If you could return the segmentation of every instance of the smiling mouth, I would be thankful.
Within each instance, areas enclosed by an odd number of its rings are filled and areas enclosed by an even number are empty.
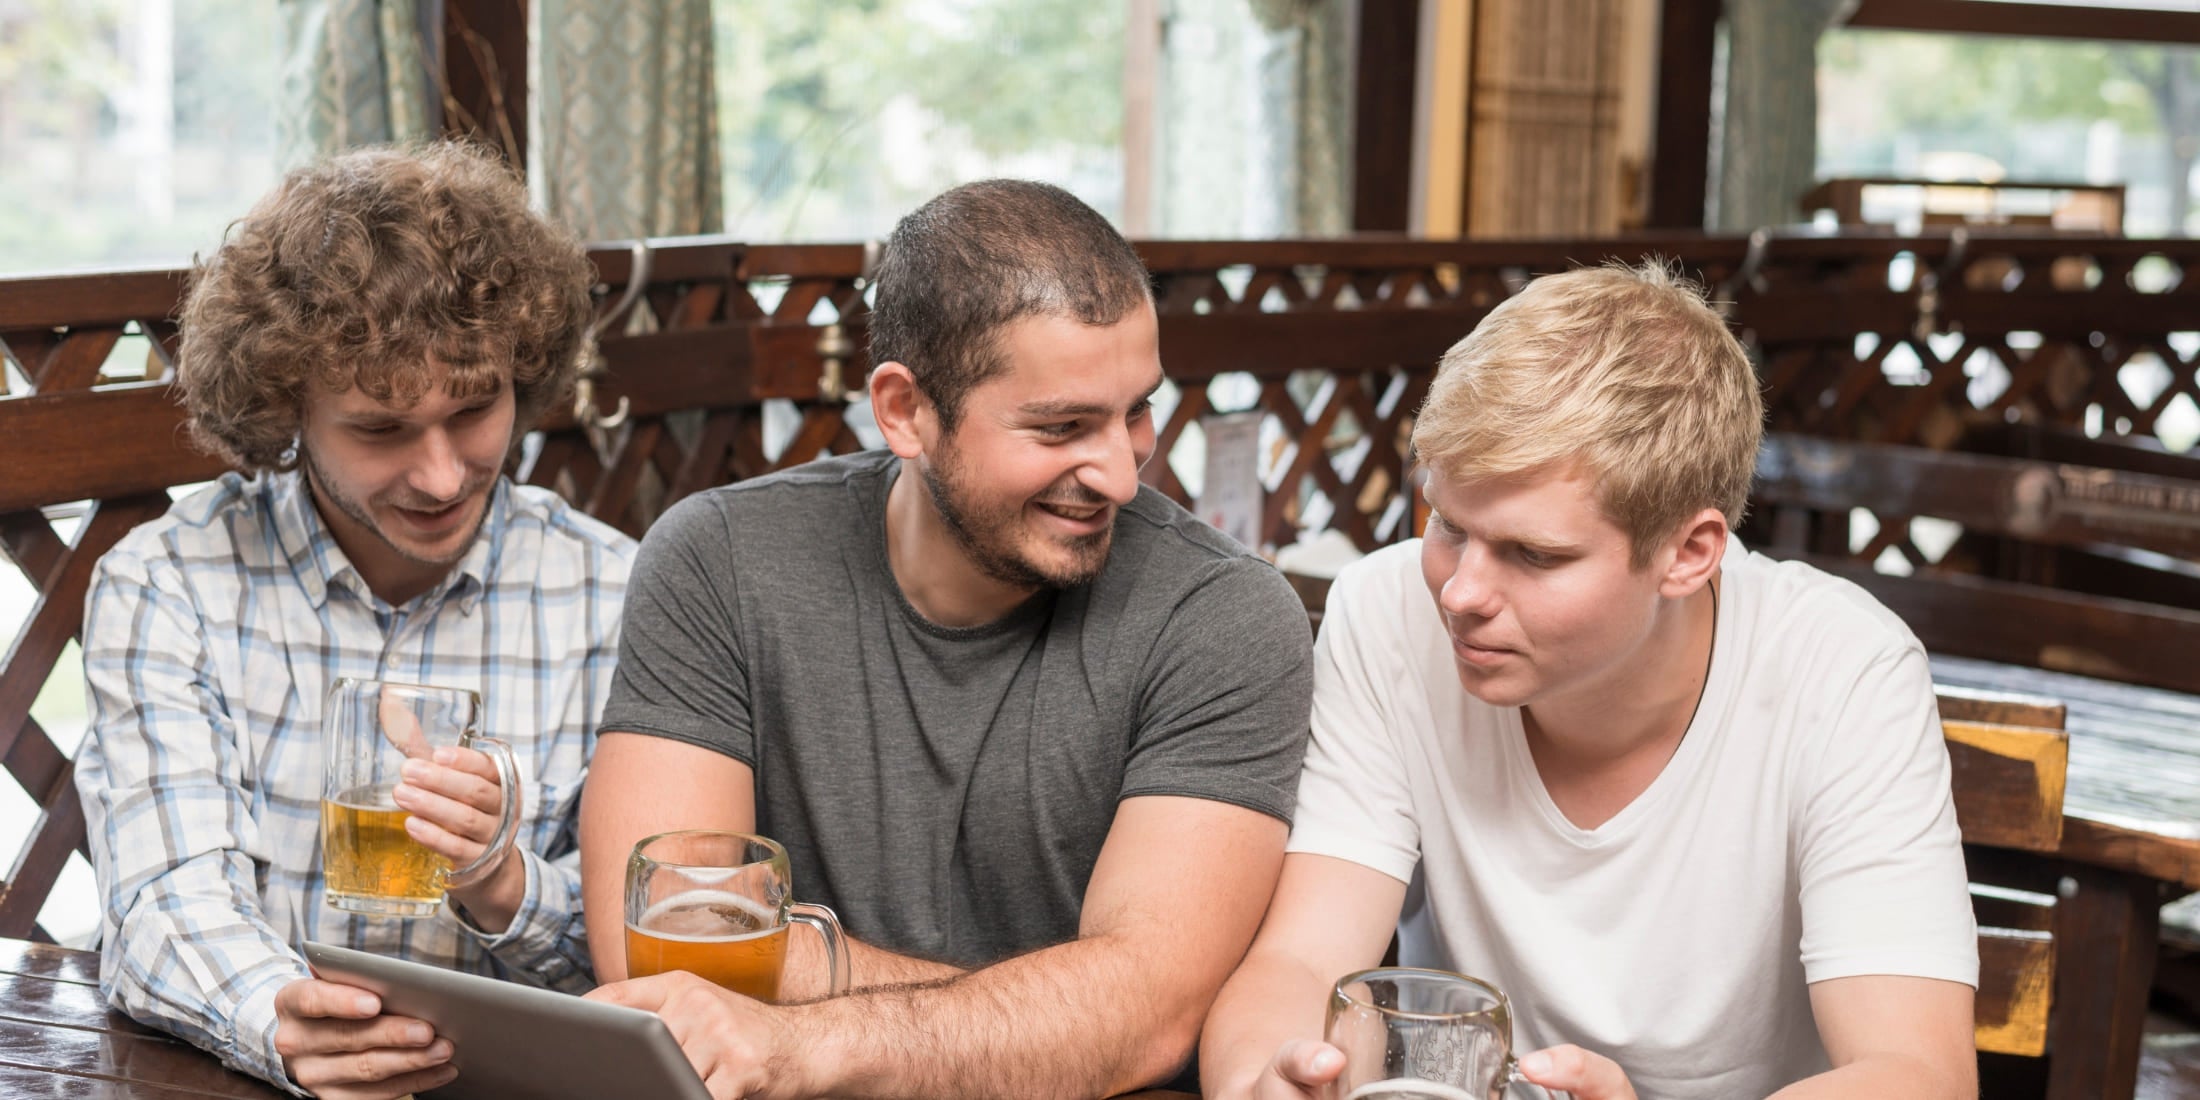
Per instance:
[[[396,511],[415,527],[431,531],[440,529],[452,523],[459,516],[467,502],[462,499],[437,508],[427,509],[403,506],[396,506]]]
[[[1045,502],[1034,502],[1036,507],[1049,514],[1078,524],[1088,524],[1097,521],[1107,513],[1108,509],[1106,505],[1077,506]]]

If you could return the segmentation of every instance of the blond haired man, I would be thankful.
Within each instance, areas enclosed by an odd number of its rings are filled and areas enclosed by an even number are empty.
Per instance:
[[[1731,538],[1751,480],[1763,408],[1744,352],[1695,289],[1650,266],[1578,270],[1532,282],[1447,354],[1414,430],[1432,512],[1425,538],[1375,553],[1337,579],[1317,644],[1311,743],[1281,882],[1254,946],[1217,1001],[1203,1036],[1203,1078],[1209,1096],[1279,1100],[1310,1095],[1342,1069],[1342,1053],[1320,1042],[1325,991],[1339,975],[1376,964],[1395,927],[1402,963],[1463,971],[1494,982],[1512,997],[1527,1077],[1585,1100],[1636,1097],[1975,1097],[1970,1031],[1977,959],[1961,849],[1925,654],[1904,625],[1856,586],[1748,552]]]

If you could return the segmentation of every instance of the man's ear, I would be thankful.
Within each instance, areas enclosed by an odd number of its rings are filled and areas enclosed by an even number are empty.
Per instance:
[[[1715,578],[1727,547],[1729,528],[1724,514],[1716,508],[1705,508],[1683,522],[1669,542],[1671,560],[1661,581],[1660,594],[1670,598],[1681,598],[1692,594]]]
[[[918,386],[910,369],[899,362],[890,361],[873,367],[868,386],[874,418],[890,449],[901,458],[913,459],[929,451],[937,439],[939,426],[936,407]]]

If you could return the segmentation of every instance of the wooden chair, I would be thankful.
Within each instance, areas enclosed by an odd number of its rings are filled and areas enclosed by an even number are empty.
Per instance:
[[[2052,702],[1942,688],[1938,697],[1951,762],[1956,810],[1972,872],[1974,908],[1979,924],[1980,981],[1975,1008],[1975,1045],[1982,1054],[2037,1058],[2048,1051],[2054,1003],[2057,941],[2052,896],[2021,892],[2039,884],[2033,875],[2012,879],[2005,869],[2012,861],[1995,854],[2000,850],[2052,855],[2062,843],[2062,805],[2068,765],[2068,735],[2062,731],[2063,707]]]

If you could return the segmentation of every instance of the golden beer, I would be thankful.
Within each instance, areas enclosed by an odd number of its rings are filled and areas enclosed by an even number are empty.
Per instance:
[[[676,970],[686,971],[729,990],[765,1002],[777,1002],[786,952],[788,924],[779,922],[777,913],[751,898],[719,890],[691,890],[649,906],[639,922],[629,922],[624,933],[629,977],[644,977]]]
[[[434,913],[444,897],[449,861],[412,839],[404,829],[409,813],[397,807],[392,796],[395,783],[387,782],[354,787],[322,802],[324,868],[328,903],[346,911],[387,916],[422,916]]]

